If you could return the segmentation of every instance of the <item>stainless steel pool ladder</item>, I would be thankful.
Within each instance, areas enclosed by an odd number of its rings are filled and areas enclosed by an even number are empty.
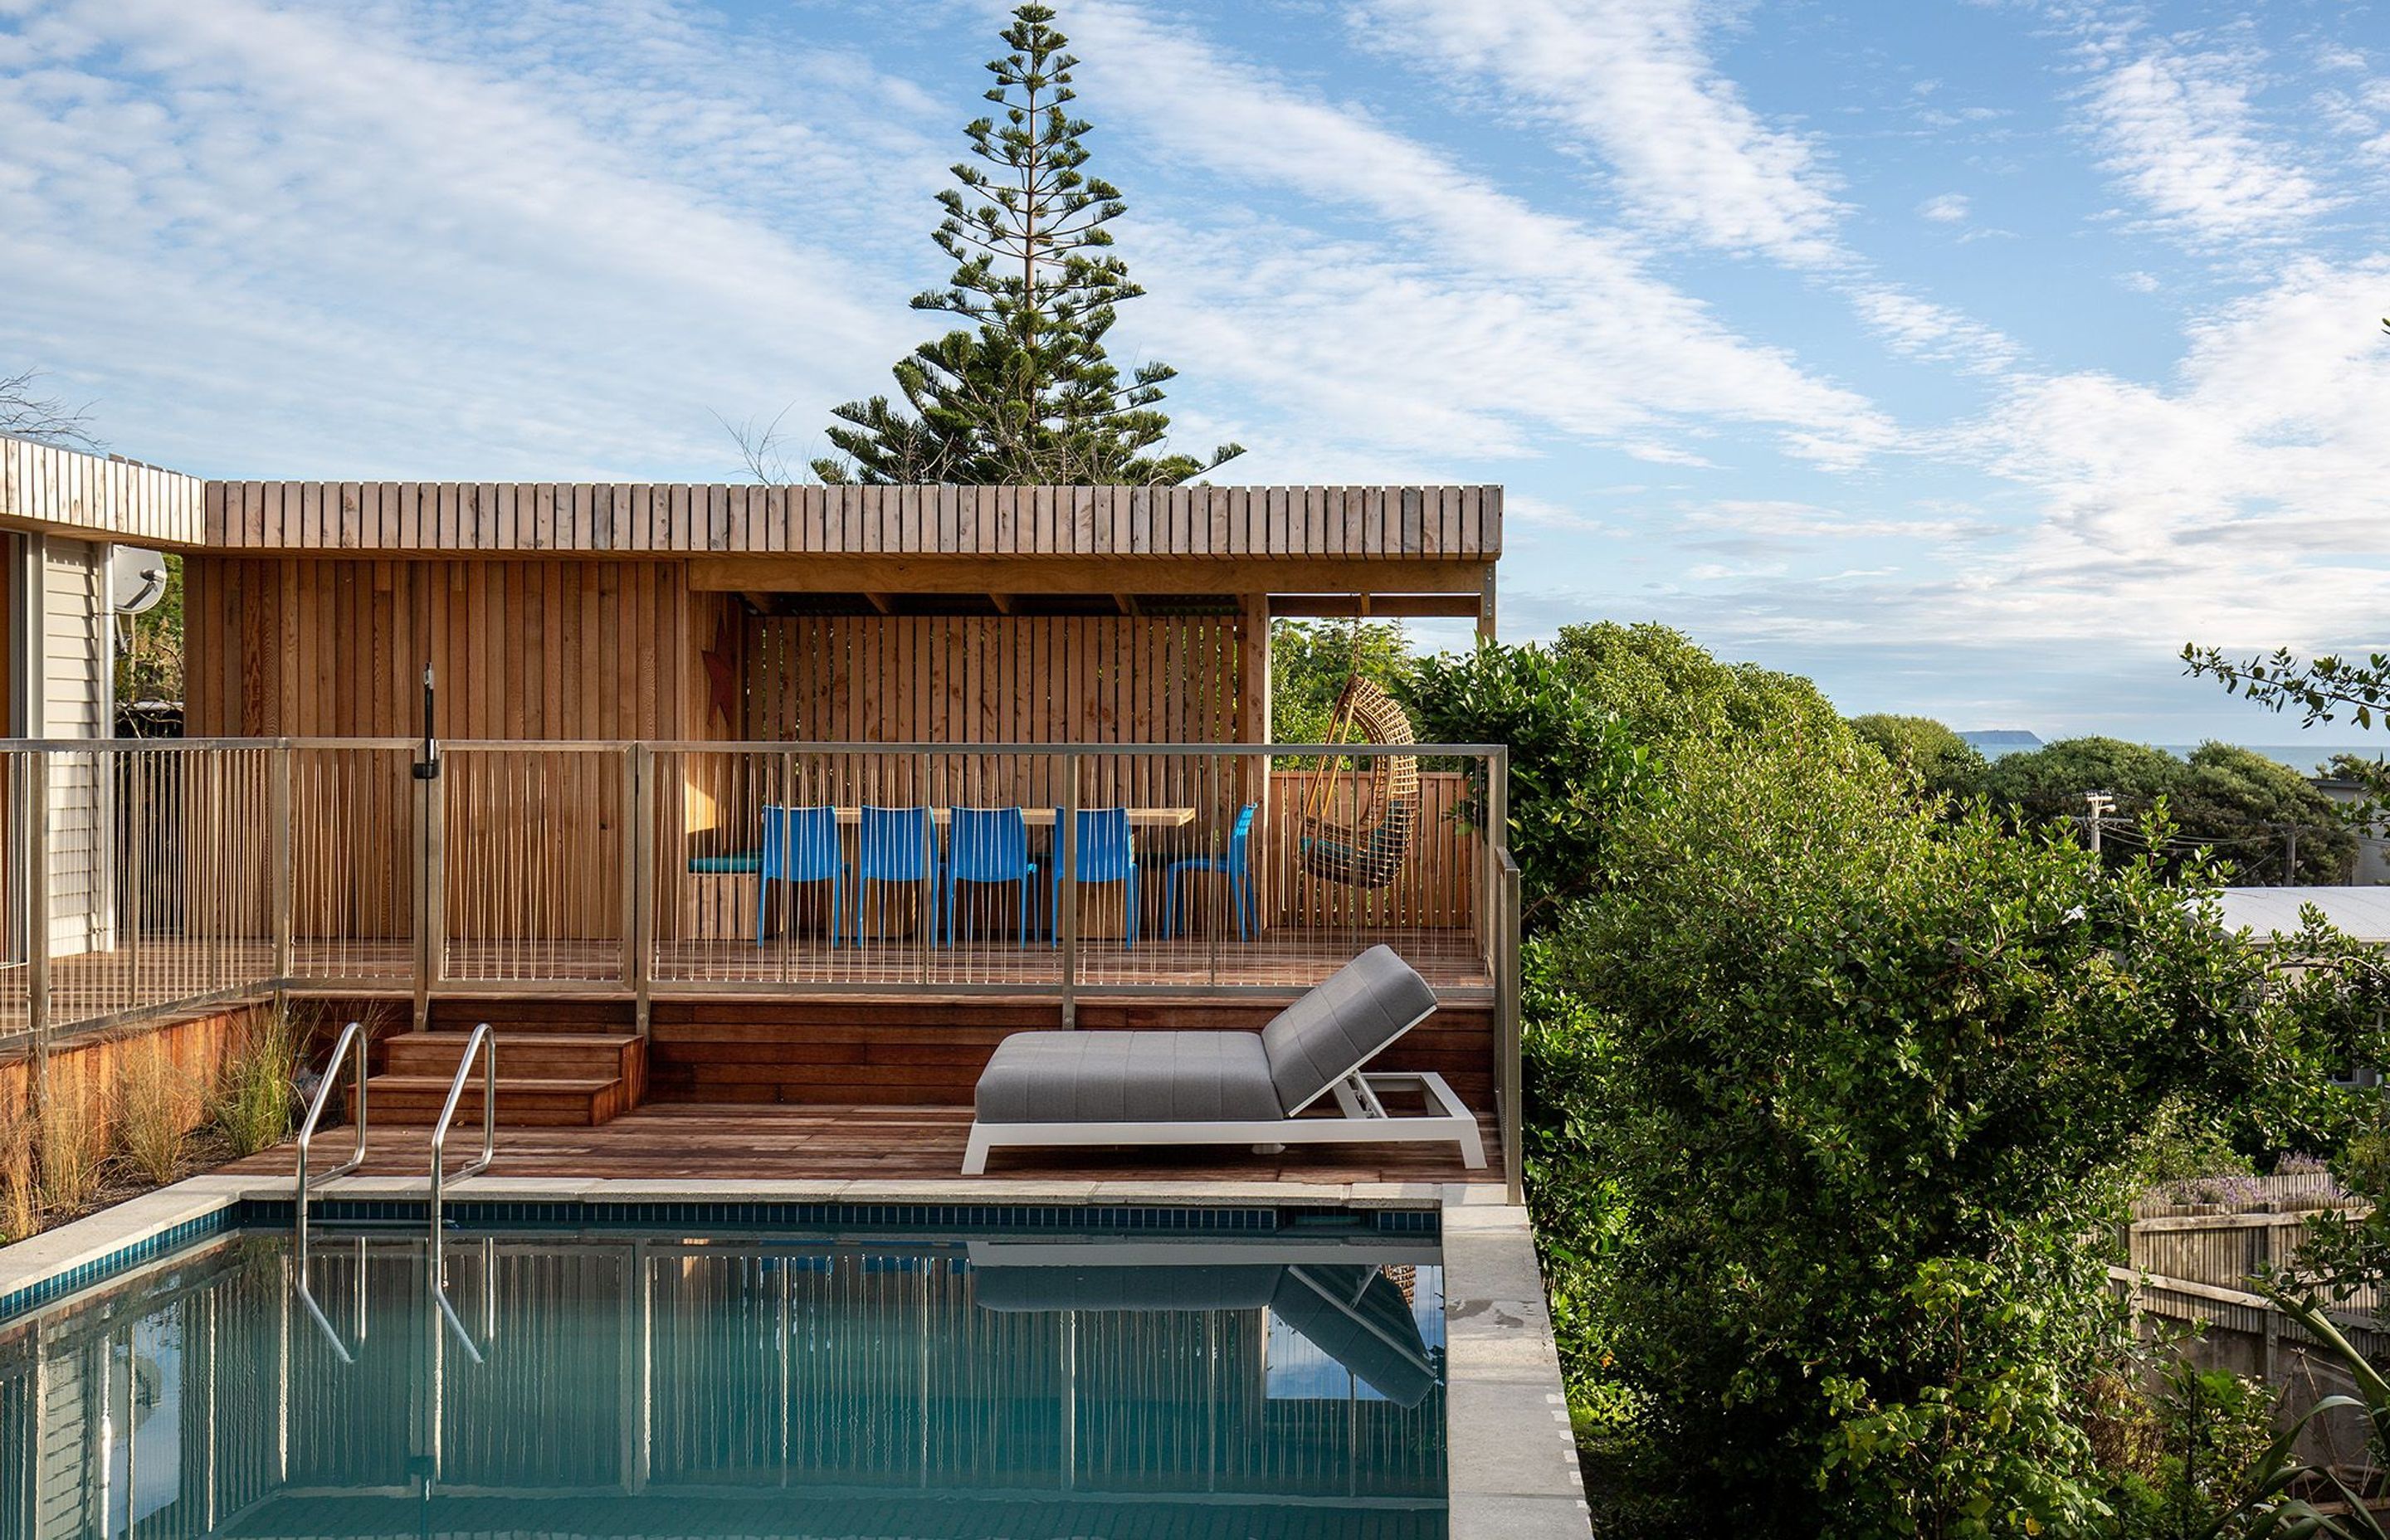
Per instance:
[[[487,1021],[477,1024],[468,1041],[430,1139],[429,1214],[430,1236],[435,1256],[442,1243],[444,1148],[446,1137],[478,1056],[484,1070],[482,1154],[478,1160],[456,1174],[456,1179],[468,1178],[488,1168],[494,1159],[496,1082],[495,1037]]]
[[[296,1247],[302,1261],[306,1253],[312,1187],[356,1171],[366,1159],[367,1134],[367,1097],[366,1036],[361,1021],[352,1020],[342,1031],[298,1136],[294,1200]],[[351,1158],[336,1168],[311,1176],[309,1167],[312,1141],[321,1117],[338,1086],[342,1068],[353,1058],[354,1069],[354,1106],[355,1147]]]

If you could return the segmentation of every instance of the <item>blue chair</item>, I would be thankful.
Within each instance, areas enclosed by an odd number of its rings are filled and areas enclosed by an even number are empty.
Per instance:
[[[1017,884],[1021,912],[1021,944],[1025,946],[1032,929],[1034,915],[1033,885],[1038,867],[1029,856],[1026,820],[1021,807],[952,808],[943,898],[948,946],[954,945],[957,882]]]
[[[780,806],[765,804],[758,888],[757,945],[765,944],[768,899],[775,882],[793,883],[829,882],[831,909],[830,942],[834,948],[840,943],[842,880],[845,869],[836,810],[828,806]]]
[[[854,940],[861,946],[866,916],[874,895],[880,898],[876,936],[884,937],[888,900],[883,884],[893,882],[911,883],[918,890],[924,879],[934,876],[930,812],[927,807],[889,808],[866,805],[860,811],[855,873],[857,889]],[[935,933],[935,900],[932,892],[923,920],[925,937]]]
[[[1076,815],[1076,845],[1072,870],[1066,878],[1061,842],[1063,810],[1056,809],[1052,914],[1059,916],[1064,881],[1079,883],[1124,882],[1125,942],[1133,948],[1138,929],[1137,872],[1132,830],[1126,808],[1081,809]],[[1058,923],[1055,929],[1055,945],[1060,943]]]
[[[1164,940],[1176,934],[1180,875],[1191,872],[1225,874],[1228,879],[1240,941],[1250,941],[1253,930],[1258,929],[1257,896],[1253,887],[1249,858],[1250,833],[1257,812],[1256,804],[1245,803],[1235,819],[1224,855],[1188,858],[1172,863],[1165,873]]]

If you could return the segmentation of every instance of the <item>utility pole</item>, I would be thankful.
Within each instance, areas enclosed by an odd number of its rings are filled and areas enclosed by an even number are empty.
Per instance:
[[[2296,886],[2297,839],[2299,827],[2296,823],[2284,823],[2276,826],[2283,831],[2286,842],[2284,873],[2281,885],[2287,887]]]
[[[2105,790],[2095,790],[2085,793],[2088,810],[2087,820],[2089,831],[2089,848],[2096,857],[2102,848],[2102,819],[2115,809],[2115,798]]]

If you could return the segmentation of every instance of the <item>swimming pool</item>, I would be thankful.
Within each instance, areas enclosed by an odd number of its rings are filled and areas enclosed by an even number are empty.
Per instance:
[[[1434,1235],[1389,1233],[1382,1220],[1151,1231],[1124,1223],[1092,1231],[1050,1226],[790,1227],[770,1222],[548,1226],[530,1218],[430,1245],[418,1224],[316,1228],[304,1258],[253,1206],[237,1225],[0,1325],[0,1540],[484,1536],[1438,1536],[1447,1532],[1443,1268]]]

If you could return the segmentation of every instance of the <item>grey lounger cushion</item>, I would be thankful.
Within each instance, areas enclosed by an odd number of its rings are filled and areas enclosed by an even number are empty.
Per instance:
[[[1372,946],[1280,1013],[1260,1034],[1277,1099],[1284,1115],[1292,1116],[1435,1008],[1435,996],[1427,982],[1387,945]]]
[[[1370,948],[1289,1007],[1259,1034],[1241,1032],[1042,1032],[1015,1033],[1003,1039],[976,1085],[976,1116],[983,1123],[1077,1123],[1263,1122],[1292,1117],[1436,1007],[1433,989],[1394,953],[1383,944]]]
[[[983,1123],[1243,1122],[1279,1119],[1280,1109],[1260,1036],[1243,1032],[1034,1032],[1005,1037],[976,1084],[976,1115]]]

